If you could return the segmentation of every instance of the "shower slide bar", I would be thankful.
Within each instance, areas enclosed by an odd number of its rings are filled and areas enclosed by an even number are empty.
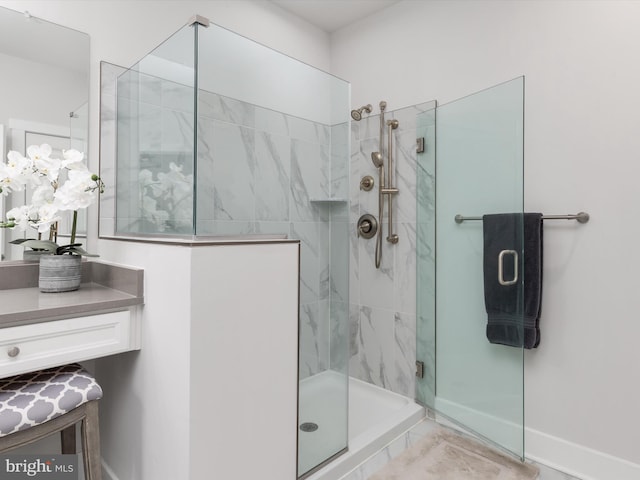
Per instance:
[[[576,214],[558,215],[543,215],[542,218],[544,220],[554,220],[561,219],[572,220],[576,220],[580,223],[587,223],[590,218],[589,214],[585,212],[580,212]],[[459,214],[454,217],[456,223],[460,224],[465,221],[472,220],[482,220],[482,216],[463,216]]]

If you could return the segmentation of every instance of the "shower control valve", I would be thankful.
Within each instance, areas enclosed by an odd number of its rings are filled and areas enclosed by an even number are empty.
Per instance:
[[[375,183],[373,177],[369,175],[363,177],[360,182],[360,189],[364,191],[369,191],[373,189]]]
[[[373,216],[369,214],[365,214],[360,217],[357,223],[357,232],[358,236],[366,239],[370,239],[376,235],[378,228],[378,223],[377,219]]]

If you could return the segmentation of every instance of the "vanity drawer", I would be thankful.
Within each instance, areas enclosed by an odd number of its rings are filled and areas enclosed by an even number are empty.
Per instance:
[[[6,377],[61,364],[91,359],[138,348],[132,326],[132,312],[128,310],[52,321],[0,329],[0,378]]]

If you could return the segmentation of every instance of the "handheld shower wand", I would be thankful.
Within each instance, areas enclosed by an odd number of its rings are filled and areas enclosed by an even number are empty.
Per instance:
[[[374,164],[378,169],[379,174],[378,195],[378,220],[380,224],[377,234],[375,256],[375,265],[377,269],[380,268],[382,252],[382,221],[384,209],[384,195],[383,191],[385,182],[384,173],[384,155],[383,151],[384,147],[384,114],[387,105],[385,101],[379,102],[380,112],[379,152],[373,152],[371,156]]]

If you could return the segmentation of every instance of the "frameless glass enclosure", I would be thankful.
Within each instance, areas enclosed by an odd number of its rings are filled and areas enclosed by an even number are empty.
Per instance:
[[[483,221],[455,221],[456,215],[475,217],[495,213],[523,213],[523,132],[524,78],[514,80],[438,107],[435,126],[437,151],[435,162],[437,175],[435,223],[433,206],[423,200],[418,203],[419,234],[426,238],[417,245],[436,245],[437,259],[435,266],[426,252],[418,252],[418,312],[417,359],[425,362],[425,377],[418,380],[418,399],[441,414],[523,458],[524,454],[523,373],[523,348],[490,343],[486,335],[487,317],[483,279]],[[510,287],[518,305],[516,311],[522,312],[523,271]],[[430,159],[422,157],[423,167],[419,169],[419,188],[433,186],[429,178]],[[522,253],[522,231],[508,232],[521,241],[513,250]],[[521,230],[523,225],[516,223],[515,230]],[[428,127],[430,118],[421,119]],[[511,281],[513,272],[505,276]],[[522,329],[522,318],[517,327]]]
[[[298,474],[303,475],[347,448],[348,276],[348,200],[350,88],[349,83],[200,18],[197,22],[181,29],[130,69],[102,64],[101,135],[101,172],[108,190],[101,196],[100,235],[153,238],[173,237],[202,238],[218,237],[226,241],[250,241],[286,238],[300,239],[299,425],[292,425],[292,433],[299,436]]]

